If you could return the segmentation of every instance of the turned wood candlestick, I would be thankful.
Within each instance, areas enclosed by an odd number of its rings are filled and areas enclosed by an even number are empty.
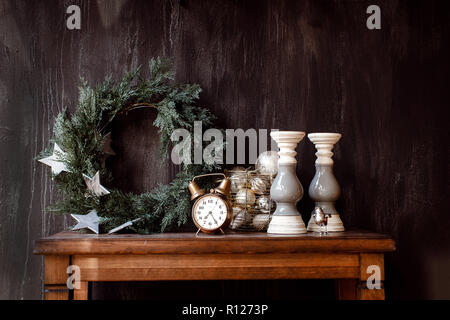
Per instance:
[[[333,173],[333,154],[332,150],[334,146],[340,139],[342,135],[338,133],[312,133],[308,135],[309,140],[314,143],[317,150],[316,154],[317,158],[315,162],[316,169],[316,173],[309,187],[309,195],[311,199],[315,201],[315,206],[319,207],[323,210],[324,214],[329,215],[327,229],[329,232],[344,231],[344,226],[338,212],[335,210],[335,201],[340,197],[340,187]],[[320,228],[315,222],[312,215],[306,230],[320,232]]]
[[[295,158],[297,153],[295,150],[298,143],[305,137],[305,132],[295,131],[278,131],[270,133],[271,137],[276,141],[280,150],[278,153],[280,157],[278,163],[278,172],[276,177],[272,184],[270,192],[271,199],[275,201],[277,205],[268,228],[267,232],[273,234],[299,234],[306,233],[306,228],[301,216],[296,207],[297,202],[300,201],[303,195],[303,188],[296,174],[296,166],[297,162]]]

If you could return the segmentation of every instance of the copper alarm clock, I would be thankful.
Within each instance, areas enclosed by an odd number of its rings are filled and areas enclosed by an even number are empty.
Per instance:
[[[230,195],[230,180],[223,174],[206,174],[194,177],[192,181],[189,183],[188,188],[191,194],[191,200],[197,199],[193,205],[192,210],[192,215],[193,221],[199,231],[211,234],[219,231],[224,234],[224,229],[230,224],[232,215],[231,205],[227,197]],[[196,178],[207,176],[214,176],[219,175],[223,176],[223,179],[218,187],[210,190],[210,193],[206,194],[205,190],[200,188],[195,181]]]

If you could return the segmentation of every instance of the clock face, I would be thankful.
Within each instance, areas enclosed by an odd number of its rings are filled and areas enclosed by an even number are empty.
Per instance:
[[[206,195],[198,199],[193,208],[193,215],[194,221],[200,229],[207,231],[211,231],[216,230],[224,226],[227,221],[227,219],[229,212],[228,206],[224,199],[216,195]]]

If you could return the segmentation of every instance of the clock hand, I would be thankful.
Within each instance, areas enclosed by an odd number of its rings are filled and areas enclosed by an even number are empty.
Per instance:
[[[216,208],[218,201],[217,199],[216,202],[212,210],[211,211],[211,212],[214,211],[215,207]]]
[[[218,200],[216,200],[216,202],[214,206],[209,212],[208,214],[212,214],[212,213],[216,207],[218,202]],[[213,216],[214,222],[215,220]]]
[[[216,224],[217,226],[218,224],[216,220],[212,214],[212,212],[211,210],[208,214],[209,216],[210,214],[213,220]]]
[[[218,223],[214,217],[214,216],[211,215],[211,216],[216,224],[217,226],[218,224]]]

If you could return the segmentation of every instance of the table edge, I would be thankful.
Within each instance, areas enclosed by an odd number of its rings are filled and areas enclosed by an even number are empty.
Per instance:
[[[153,238],[149,237],[135,238],[104,237],[74,238],[43,238],[35,241],[33,253],[37,255],[84,255],[107,254],[113,255],[130,254],[198,254],[221,253],[290,253],[313,252],[391,252],[396,250],[395,242],[389,235],[369,233],[380,237],[373,238],[353,237],[341,238],[332,236],[327,238],[285,236],[277,237],[222,237],[184,238]],[[202,241],[210,241],[212,246],[198,245]],[[100,242],[102,246],[96,246]]]

